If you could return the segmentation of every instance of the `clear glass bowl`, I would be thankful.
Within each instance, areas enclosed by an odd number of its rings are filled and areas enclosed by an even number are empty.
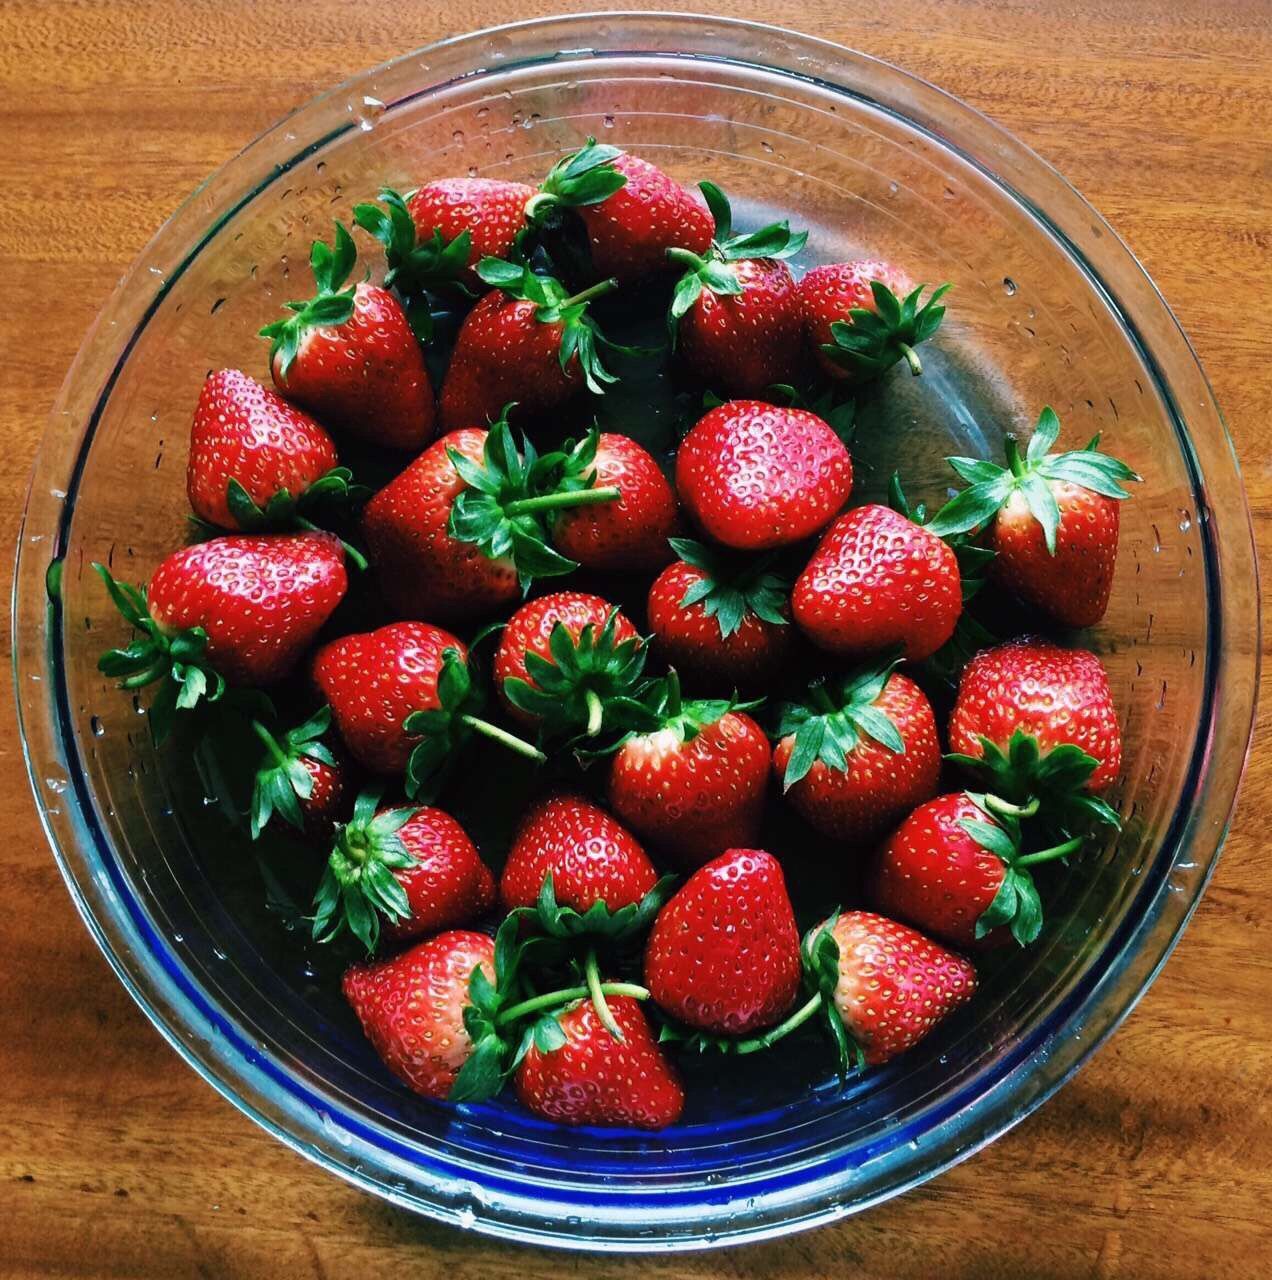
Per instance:
[[[300,1153],[394,1203],[494,1235],[560,1246],[656,1250],[756,1239],[827,1221],[910,1187],[977,1149],[1049,1097],[1134,1005],[1180,934],[1215,864],[1249,742],[1258,658],[1257,582],[1246,506],[1230,444],[1203,373],[1161,296],[1113,232],[1054,171],[980,115],[901,71],[832,44],[750,23],[651,14],[608,14],[537,21],[449,40],[359,77],[281,122],[202,186],[156,236],[105,308],[68,375],[37,460],[20,546],[14,632],[21,727],[35,797],[75,903],[122,980],[172,1045],[225,1096]],[[874,492],[899,460],[920,497],[944,493],[944,453],[996,450],[1003,429],[1029,429],[1043,403],[1056,406],[1071,442],[1098,432],[1146,478],[1126,508],[1113,609],[1089,639],[1106,660],[1125,725],[1124,836],[1056,878],[1049,925],[1040,945],[987,972],[982,996],[911,1054],[841,1089],[819,1062],[699,1069],[683,1124],[653,1137],[564,1131],[535,1121],[511,1102],[454,1110],[414,1098],[390,1080],[358,1033],[322,960],[266,911],[250,852],[224,828],[181,753],[156,754],[134,703],[95,672],[96,654],[123,634],[88,563],[140,582],[183,533],[185,444],[203,373],[219,365],[266,366],[256,329],[305,286],[308,242],[380,187],[462,172],[529,180],[590,134],[639,151],[687,182],[710,173],[752,217],[779,210],[812,229],[810,260],[874,254],[907,262],[921,280],[954,282],[949,319],[918,380],[897,375],[865,410],[858,496]],[[60,595],[45,596],[49,567],[60,575]]]

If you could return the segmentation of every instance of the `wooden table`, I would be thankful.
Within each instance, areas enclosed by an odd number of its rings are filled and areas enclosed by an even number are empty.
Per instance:
[[[1256,751],[1221,868],[1169,968],[1119,1034],[1055,1100],[988,1150],[920,1191],[834,1228],[740,1251],[657,1260],[598,1260],[507,1249],[397,1213],[302,1162],[234,1111],[176,1059],[126,996],[76,919],[37,826],[12,728],[0,741],[5,765],[0,814],[0,1276],[315,1277],[382,1272],[432,1278],[462,1267],[469,1276],[862,1277],[1172,1277],[1272,1275],[1272,870],[1264,841],[1272,813],[1272,754]],[[1272,259],[1272,9],[1267,0],[854,0],[773,0],[762,16],[897,61],[986,111],[1058,166],[1119,229],[1164,291],[1204,359],[1237,442],[1263,549],[1272,549],[1272,379],[1267,370]],[[4,262],[0,444],[11,460],[0,476],[5,536],[14,537],[28,470],[53,395],[87,326],[125,266],[186,192],[281,114],[355,71],[454,30],[435,4],[256,0],[10,0],[0,8],[0,255]],[[466,27],[584,5],[565,0],[483,0],[459,19]],[[753,5],[717,2],[724,13],[754,15]]]

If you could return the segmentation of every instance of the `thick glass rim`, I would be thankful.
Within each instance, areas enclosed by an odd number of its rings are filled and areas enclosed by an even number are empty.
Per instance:
[[[1246,506],[1214,512],[1206,488],[1221,479],[1240,485],[1236,459],[1212,393],[1186,338],[1150,279],[1118,237],[1058,173],[987,118],[921,79],[842,46],[764,24],[698,15],[608,12],[529,20],[443,40],[363,73],[283,118],[192,193],[143,251],[93,325],[64,383],[35,463],[19,542],[13,604],[14,675],[24,755],[42,823],[78,911],[122,982],[170,1044],[224,1097],[295,1150],[350,1181],[404,1207],[502,1238],[554,1246],[652,1251],[762,1239],[832,1220],[910,1188],[978,1150],[1050,1098],[1128,1014],[1168,957],[1212,874],[1233,808],[1252,729],[1259,660],[1257,605],[1253,643],[1234,644],[1238,627],[1251,627],[1231,584],[1257,584],[1252,530]],[[1182,803],[1150,869],[1155,886],[1141,891],[1142,909],[1126,920],[1051,1024],[1001,1057],[994,1070],[933,1110],[923,1142],[886,1153],[868,1178],[842,1162],[792,1160],[786,1177],[747,1197],[745,1214],[722,1200],[721,1187],[662,1203],[581,1200],[574,1209],[535,1186],[474,1185],[481,1172],[442,1160],[426,1168],[386,1135],[337,1122],[303,1082],[253,1049],[164,950],[120,875],[96,816],[60,695],[61,615],[46,593],[46,574],[65,551],[75,495],[98,414],[142,329],[181,270],[240,207],[332,138],[357,126],[348,104],[363,102],[389,109],[454,81],[552,60],[614,57],[635,53],[747,65],[804,80],[898,114],[991,178],[1061,245],[1109,304],[1170,406],[1180,447],[1191,473],[1212,610],[1206,658],[1207,690]],[[1167,347],[1188,371],[1187,398],[1166,380],[1158,354]],[[387,94],[382,83],[411,72],[429,81],[405,94]],[[22,625],[44,615],[48,625],[37,642]],[[85,385],[89,368],[114,370],[100,385]]]

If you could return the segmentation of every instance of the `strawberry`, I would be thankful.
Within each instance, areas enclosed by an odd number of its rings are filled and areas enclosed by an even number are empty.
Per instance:
[[[252,728],[263,744],[266,752],[255,776],[250,811],[251,838],[256,839],[274,817],[304,833],[313,844],[330,846],[337,825],[345,820],[348,791],[348,763],[323,739],[331,724],[330,708],[325,706],[300,725],[276,737],[260,720],[252,720]]]
[[[618,490],[619,496],[615,502],[561,509],[551,516],[552,541],[557,550],[591,571],[611,573],[651,572],[663,566],[672,556],[667,541],[679,528],[676,496],[653,456],[628,436],[594,431],[577,443],[566,445],[560,488],[566,492],[595,488]]]
[[[833,378],[858,383],[877,378],[903,358],[917,377],[923,371],[915,347],[932,336],[941,324],[946,309],[939,302],[951,286],[945,284],[932,292],[926,302],[919,305],[924,286],[911,289],[903,274],[885,262],[857,261],[819,266],[809,271],[799,283],[799,298],[806,336],[823,371]]]
[[[808,411],[751,400],[739,400],[720,405],[706,413],[685,436],[676,458],[676,487],[681,500],[696,523],[712,539],[727,546],[747,550],[772,549],[801,541],[820,531],[843,507],[852,489],[852,461],[847,449],[829,425]]]
[[[350,472],[339,468],[335,446],[327,432],[313,419],[239,370],[224,369],[210,374],[204,382],[193,418],[187,474],[187,492],[191,507],[202,521],[227,529],[255,530],[266,524],[283,525],[303,501],[334,491],[347,492]]]
[[[529,205],[528,216],[533,221],[542,219],[550,210],[563,207],[573,209],[585,227],[590,246],[594,271],[625,285],[668,270],[667,249],[682,248],[697,254],[706,254],[711,244],[714,223],[703,202],[650,162],[589,139],[585,147],[556,164]]]
[[[1108,788],[1119,776],[1122,752],[1121,733],[1106,673],[1098,657],[1089,651],[1064,649],[1038,637],[1024,637],[978,654],[964,669],[949,724],[949,744],[955,761],[988,776],[995,793],[1022,804],[1035,795],[1044,806],[1044,815],[1060,818],[1090,817],[1117,826],[1117,814],[1094,794]]]
[[[288,303],[292,315],[264,327],[259,333],[271,340],[271,374],[279,391],[325,420],[334,429],[377,445],[397,449],[420,449],[434,432],[433,391],[420,349],[401,303],[387,290],[364,281],[345,287],[356,262],[356,251],[348,231],[337,222],[334,249],[319,240],[313,243],[310,262],[319,292],[310,301]]]
[[[908,660],[919,661],[935,653],[952,635],[963,607],[959,566],[953,549],[927,529],[886,507],[869,503],[838,518],[828,529],[793,588],[791,603],[794,620],[817,646],[839,656],[858,657],[882,653],[899,646]]]
[[[890,661],[841,680],[813,683],[808,702],[783,707],[772,767],[791,803],[810,824],[831,838],[856,842],[871,841],[936,791],[942,761],[934,714],[922,690]]]
[[[769,557],[733,564],[723,554],[691,540],[676,538],[669,543],[680,559],[665,569],[651,586],[646,607],[655,647],[663,658],[683,673],[733,686],[755,686],[774,674],[790,654],[792,641],[786,583],[773,571]]]
[[[548,546],[546,512],[619,498],[617,488],[557,483],[565,469],[565,454],[539,456],[527,440],[518,448],[503,418],[486,431],[474,427],[455,431],[435,443],[366,504],[362,527],[384,596],[397,612],[406,616],[460,620],[486,615],[515,601],[534,579],[571,572],[578,565]]]
[[[765,851],[733,848],[696,870],[657,916],[646,946],[644,963],[645,981],[655,1002],[684,1025],[713,1034],[740,1036],[774,1025],[788,1012],[799,990],[801,975],[800,940],[780,863]]]
[[[309,533],[225,536],[177,550],[158,565],[145,592],[115,581],[105,566],[94,564],[118,610],[138,634],[127,648],[107,651],[97,665],[104,674],[123,677],[122,686],[134,689],[163,678],[164,683],[151,708],[152,728],[160,739],[167,733],[173,711],[220,698],[226,685],[253,686],[274,684],[289,673],[346,593],[347,580],[341,543],[332,534]]]
[[[601,903],[610,915],[639,904],[654,888],[659,878],[641,846],[625,828],[603,810],[578,795],[563,794],[539,802],[523,818],[508,855],[499,885],[500,899],[507,910],[535,906],[549,876],[555,902],[583,916]]]
[[[724,701],[681,702],[678,680],[673,672],[661,692],[649,726],[628,736],[613,757],[608,784],[611,809],[640,835],[694,866],[703,864],[726,849],[754,844],[764,803],[768,768],[768,746],[761,729],[751,718]]]
[[[939,511],[927,526],[941,537],[971,531],[990,523],[989,543],[997,554],[991,571],[1003,585],[1061,625],[1077,628],[1095,625],[1105,614],[1111,593],[1119,535],[1119,502],[1130,496],[1123,483],[1141,478],[1125,464],[1098,451],[1098,435],[1082,450],[1051,454],[1060,432],[1060,422],[1050,407],[1044,408],[1023,459],[1013,437],[1006,440],[1006,468],[980,459],[950,457],[949,462],[969,486]]]
[[[607,703],[639,696],[644,687],[641,680],[646,654],[634,627],[620,611],[600,597],[577,592],[561,592],[533,599],[515,612],[504,627],[493,665],[495,683],[512,717],[527,726],[541,725],[550,734],[581,732],[595,738],[606,722]]]
[[[1078,837],[1053,848],[1026,854],[1021,850],[1020,810],[996,797],[963,793],[938,796],[915,809],[884,844],[871,870],[867,897],[880,911],[903,920],[952,945],[963,949],[1000,945],[1012,937],[1022,946],[1035,941],[1043,924],[1041,904],[1030,867],[1078,852],[1084,842]]]
[[[807,232],[792,233],[785,220],[747,234],[733,235],[731,205],[714,183],[699,184],[715,222],[715,236],[708,250],[701,253],[678,247],[667,250],[670,260],[687,269],[676,286],[668,319],[684,363],[707,384],[726,395],[755,396],[772,384],[796,382],[803,360],[803,323],[795,281],[784,259],[799,253],[807,239]]]
[[[601,363],[596,344],[605,341],[588,310],[590,300],[614,288],[613,280],[605,280],[571,297],[557,280],[495,258],[483,258],[476,268],[482,281],[493,288],[478,301],[461,325],[441,390],[439,410],[443,430],[484,424],[497,418],[506,406],[517,405],[517,414],[535,415],[559,408],[582,386],[598,396],[615,378]]]
[[[329,705],[340,737],[354,758],[371,772],[383,775],[405,774],[407,794],[415,796],[476,733],[486,736],[532,759],[543,760],[541,752],[477,716],[483,699],[468,670],[466,646],[452,634],[425,623],[401,622],[334,640],[318,651],[312,665],[312,677]]]
[[[568,1008],[556,1018],[557,1035],[550,1040],[551,1048],[542,1048],[536,1036],[516,1070],[515,1085],[519,1099],[534,1114],[562,1125],[660,1129],[676,1123],[683,1111],[684,1093],[678,1077],[658,1045],[636,999],[620,996],[608,1002],[622,1039],[605,1027],[593,1003],[583,1001]]]
[[[473,1056],[474,1042],[464,1018],[473,974],[480,973],[492,984],[495,978],[495,942],[485,934],[467,931],[450,931],[436,936],[389,960],[352,966],[343,977],[342,988],[365,1033],[386,1066],[413,1091],[427,1098],[444,1099],[450,1094],[462,1068]]]
[[[379,808],[381,788],[363,791],[355,802],[351,819],[339,831],[314,899],[313,936],[317,941],[329,941],[347,929],[372,953],[378,948],[383,917],[387,937],[394,942],[470,923],[490,909],[494,900],[494,880],[465,831],[453,817],[437,808]]]

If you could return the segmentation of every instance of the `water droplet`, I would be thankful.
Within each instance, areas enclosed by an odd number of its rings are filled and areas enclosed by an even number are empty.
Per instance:
[[[452,142],[457,145],[463,145],[465,141],[465,135],[462,129],[455,129],[452,134]]]
[[[1186,509],[1180,508],[1180,518],[1179,527],[1180,531],[1186,533],[1191,529],[1192,521],[1191,513]]]
[[[604,115],[602,123],[604,128],[611,129],[615,127],[615,117],[611,114]]]
[[[899,192],[899,185],[896,181],[889,182],[888,191],[888,195],[891,197],[895,197]]]
[[[99,737],[103,736],[105,732],[105,728],[101,720],[98,716],[95,715],[90,718],[90,727],[93,735]]]
[[[1017,286],[1014,280],[1009,277],[1004,277],[1002,284],[1005,292],[1009,296],[1014,296],[1017,291]]]

